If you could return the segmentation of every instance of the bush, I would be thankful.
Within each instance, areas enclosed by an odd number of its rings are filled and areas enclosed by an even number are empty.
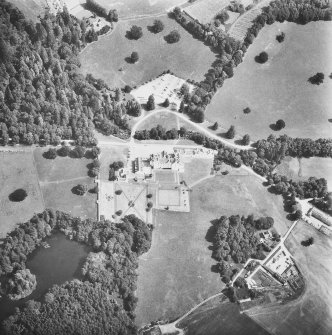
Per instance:
[[[169,44],[175,43],[179,41],[181,37],[178,31],[176,30],[171,31],[166,37],[165,35],[165,41],[166,39],[167,43],[171,43]]]
[[[28,195],[26,191],[23,189],[17,189],[9,195],[9,200],[13,202],[20,202],[24,200],[27,196]]]
[[[114,213],[118,216],[121,216],[122,214],[122,210],[119,210]]]
[[[243,110],[244,114],[249,114],[251,111],[252,110],[248,107],[247,107]]]
[[[316,74],[308,79],[308,80],[311,84],[320,85],[322,82],[323,84],[324,78],[324,74],[322,73],[316,73]]]
[[[121,195],[122,194],[122,190],[116,190],[115,193],[117,195]]]
[[[276,36],[276,40],[280,43],[282,43],[284,41],[285,37],[285,33],[283,31],[282,33]]]
[[[134,51],[134,52],[131,53],[130,59],[132,63],[136,63],[139,59],[139,57],[138,53]]]
[[[146,197],[149,199],[152,198],[152,194],[150,193],[148,194],[147,195]]]
[[[268,61],[268,54],[264,51],[265,52],[261,52],[258,56],[255,57],[255,61],[258,63],[262,64]]]
[[[131,30],[127,31],[127,36],[128,38],[137,40],[143,36],[142,28],[136,25],[134,25],[129,29]]]
[[[153,203],[152,202],[148,202],[147,205],[148,208],[152,208],[153,207]]]

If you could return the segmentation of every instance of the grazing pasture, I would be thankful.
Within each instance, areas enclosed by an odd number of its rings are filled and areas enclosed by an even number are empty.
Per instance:
[[[98,3],[108,10],[111,9],[116,9],[119,14],[119,19],[126,19],[133,18],[145,15],[148,15],[164,13],[172,7],[180,5],[187,1],[181,0],[121,0],[96,0]]]
[[[148,18],[126,21],[119,21],[116,25],[112,33],[89,46],[81,53],[80,58],[82,65],[81,69],[83,74],[91,73],[97,78],[101,78],[111,87],[122,87],[127,84],[133,86],[140,85],[158,76],[164,71],[169,69],[176,75],[184,79],[192,79],[198,81],[202,80],[205,74],[214,60],[215,56],[208,46],[204,45],[201,41],[195,39],[183,28],[174,20],[170,19],[166,15],[158,17],[164,24],[165,28],[162,32],[156,34],[148,30],[148,26],[152,26],[154,19]],[[131,40],[126,38],[126,33],[133,24],[142,27],[143,35],[139,40]],[[164,38],[171,30],[178,30],[181,36],[180,41],[169,45]],[[137,51],[140,59],[134,64],[127,60],[133,51]]]
[[[138,272],[138,287],[137,291],[138,303],[136,311],[138,327],[155,319],[172,319],[180,316],[201,301],[214,294],[218,293],[224,286],[221,281],[218,274],[212,272],[210,267],[216,263],[211,257],[211,251],[205,237],[212,220],[218,218],[222,215],[245,214],[268,215],[274,217],[276,229],[281,233],[285,233],[287,224],[283,210],[282,198],[268,193],[255,176],[236,175],[211,178],[193,187],[190,196],[190,204],[191,212],[185,213],[162,211],[155,211],[153,238],[151,250],[140,258]]]
[[[314,22],[303,25],[285,22],[286,23],[277,23],[263,28],[254,42],[249,48],[244,60],[236,69],[233,78],[226,80],[222,88],[216,93],[206,111],[206,118],[227,128],[233,124],[238,134],[243,135],[247,133],[255,140],[268,137],[271,133],[280,134],[286,134],[293,137],[307,137],[315,139],[322,137],[331,137],[332,123],[328,121],[332,116],[330,107],[332,103],[332,80],[327,76],[331,73],[332,65],[332,59],[330,55],[330,45],[325,41],[332,40],[331,22]],[[325,73],[324,83],[320,85],[313,85],[308,82],[308,78],[319,71]],[[264,64],[257,64],[254,59],[257,54],[264,50],[269,54],[269,60]],[[279,119],[283,119],[287,126],[277,133],[270,128]],[[286,33],[285,39],[283,43],[276,42],[276,37],[281,31]],[[242,110],[247,107],[251,107],[251,113],[245,115]]]
[[[286,240],[286,246],[293,256],[305,279],[306,285],[305,293],[296,300],[282,305],[257,307],[248,311],[248,315],[264,327],[270,332],[277,335],[291,334],[312,335],[327,335],[331,333],[332,325],[332,293],[330,287],[332,275],[332,261],[331,257],[332,249],[332,239],[316,230],[314,227],[302,221],[300,221]],[[302,246],[300,243],[310,237],[314,237],[314,244],[309,247]]]
[[[206,0],[202,1],[197,1],[192,5],[186,8],[185,7],[185,12],[191,16],[194,19],[198,20],[200,23],[205,24],[211,22],[218,12],[224,9],[230,4],[230,0]]]
[[[332,158],[311,157],[313,158],[302,158],[300,159],[296,158],[286,157],[278,167],[277,165],[276,172],[281,175],[285,175],[289,178],[293,180],[306,180],[312,176],[319,178],[324,178],[327,180],[328,186],[329,191],[332,191]]]
[[[88,165],[93,160],[84,158],[57,157],[53,160],[44,158],[42,153],[47,150],[44,148],[36,148],[33,153],[36,164],[36,169],[39,181],[46,207],[70,213],[74,216],[78,216],[84,218],[96,218],[97,214],[96,199],[96,194],[88,192],[82,196],[77,195],[72,192],[72,188],[80,184],[88,185],[88,191],[95,187],[94,179],[88,176]]]
[[[27,151],[5,152],[4,151],[0,152],[0,234],[0,238],[4,237],[9,232],[15,228],[16,224],[24,222],[31,218],[33,214],[44,210],[43,197],[39,185],[32,152],[28,149]],[[22,202],[11,202],[8,197],[10,193],[20,188],[25,189],[28,195]]]

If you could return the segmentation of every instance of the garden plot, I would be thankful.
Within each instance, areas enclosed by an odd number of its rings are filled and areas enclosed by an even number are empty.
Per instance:
[[[186,81],[173,75],[169,74],[165,74],[147,83],[132,91],[131,93],[140,104],[143,104],[147,102],[149,95],[153,94],[155,99],[155,103],[158,104],[164,103],[165,99],[169,99],[170,103],[174,103],[178,106],[181,101],[180,90],[182,86]],[[193,85],[188,84],[191,92],[193,89]]]

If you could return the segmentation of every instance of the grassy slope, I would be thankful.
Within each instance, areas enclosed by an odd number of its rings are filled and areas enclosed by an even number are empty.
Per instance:
[[[33,156],[31,151],[26,152],[8,153],[0,152],[0,233],[0,237],[4,237],[6,233],[12,230],[17,223],[24,222],[32,217],[33,213],[42,211],[44,207],[42,195],[38,184],[38,180],[33,160]],[[28,194],[27,198],[20,202],[10,202],[8,198],[9,194],[19,188],[22,188],[26,190]]]
[[[247,53],[244,61],[235,71],[234,78],[226,80],[224,85],[214,97],[206,112],[207,118],[212,121],[218,121],[220,125],[226,128],[233,124],[239,134],[248,133],[254,139],[264,138],[274,132],[269,128],[270,124],[281,118],[286,121],[286,128],[277,134],[285,133],[291,136],[317,138],[331,136],[332,124],[327,121],[332,116],[330,112],[332,81],[328,76],[332,68],[329,45],[326,41],[331,39],[331,22],[314,22],[303,26],[292,23],[276,23],[263,29]],[[317,72],[324,72],[326,78],[323,84],[318,86],[308,83],[308,78]],[[255,62],[254,57],[263,50],[267,51],[269,55],[269,61],[262,65]],[[279,32],[284,31],[286,35],[285,41],[280,44],[274,39]],[[253,110],[250,114],[244,114],[243,109],[248,106]]]
[[[146,129],[148,130],[159,125],[163,127],[167,130],[169,130],[173,128],[177,129],[177,116],[173,114],[162,112],[161,112],[147,118],[146,120],[139,125],[137,130],[142,130]]]
[[[299,222],[287,240],[286,244],[296,261],[306,280],[306,290],[300,298],[283,306],[257,308],[248,312],[252,317],[276,335],[290,335],[294,334],[309,335],[325,335],[330,334],[332,327],[332,294],[330,286],[332,275],[332,262],[331,258],[332,246],[332,240],[304,222]],[[312,236],[314,239],[314,244],[309,247],[303,247],[300,242]]]
[[[202,80],[204,74],[213,62],[215,57],[208,47],[201,42],[195,39],[178,24],[173,20],[165,16],[158,17],[165,23],[165,30],[157,35],[147,30],[147,26],[152,26],[154,18],[119,22],[112,33],[89,46],[82,52],[80,57],[82,65],[82,71],[84,74],[91,73],[96,77],[104,80],[112,87],[118,86],[122,87],[125,84],[136,85],[141,84],[169,69],[184,79]],[[143,37],[138,40],[130,40],[125,37],[127,31],[133,25],[137,25],[143,27]],[[181,38],[178,43],[171,44],[167,44],[164,38],[170,31],[176,29],[180,32]],[[135,64],[130,64],[126,62],[125,58],[129,56],[133,51],[137,51],[139,55],[139,61]],[[123,72],[119,71],[122,66]]]
[[[222,286],[218,275],[211,272],[211,266],[216,263],[211,259],[211,252],[208,248],[209,244],[205,239],[207,231],[210,226],[210,221],[223,215],[244,214],[270,215],[276,219],[275,227],[283,234],[287,228],[283,213],[282,199],[267,192],[258,180],[251,176],[233,176],[217,177],[208,180],[194,187],[190,197],[191,213],[178,213],[162,211],[156,211],[155,228],[153,235],[152,247],[148,253],[141,258],[138,271],[138,291],[137,324],[141,325],[154,319],[163,318],[173,318],[181,315],[203,299],[220,291]]]

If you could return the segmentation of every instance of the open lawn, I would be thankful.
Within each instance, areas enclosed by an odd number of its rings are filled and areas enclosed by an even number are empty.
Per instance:
[[[243,214],[269,215],[275,218],[275,226],[279,232],[284,233],[288,227],[283,211],[282,198],[268,193],[259,180],[253,176],[234,176],[216,177],[207,180],[195,186],[190,194],[190,201],[191,213],[181,213],[162,211],[156,211],[154,220],[155,228],[153,232],[152,246],[148,253],[140,257],[138,273],[138,305],[136,311],[138,326],[156,319],[174,318],[180,316],[204,299],[220,291],[223,287],[218,274],[212,272],[210,267],[216,263],[211,257],[211,252],[208,248],[210,244],[206,241],[205,237],[212,220],[218,218],[222,215]]]
[[[173,128],[178,129],[178,118],[176,115],[169,113],[165,112],[161,112],[152,115],[144,120],[138,127],[137,130],[144,130],[144,129],[148,130],[159,125],[163,127],[167,130],[169,130]]]
[[[69,213],[74,216],[78,216],[84,219],[87,218],[91,218],[96,219],[97,216],[96,195],[88,192],[85,195],[81,196],[72,193],[72,188],[79,184],[83,184],[88,186],[88,189],[92,189],[95,185],[94,180],[89,177],[82,177],[73,181],[71,180],[66,180],[55,182],[45,182],[41,183],[41,187],[44,198],[46,208],[51,208]]]
[[[93,160],[84,158],[79,159],[67,157],[57,157],[53,160],[46,159],[41,155],[47,150],[44,148],[36,148],[34,151],[34,157],[36,164],[36,169],[44,199],[46,207],[71,213],[74,216],[78,216],[84,218],[97,218],[96,194],[88,192],[85,196],[80,196],[72,193],[72,188],[79,184],[83,184],[87,185],[89,190],[95,186],[94,179],[88,176],[88,169],[87,165]]]
[[[128,154],[128,148],[124,146],[118,145],[120,146],[114,145],[110,146],[100,146],[101,150],[101,153],[99,159],[101,164],[100,171],[100,179],[103,180],[108,180],[109,178],[109,168],[110,164],[116,161],[121,161],[126,165]]]
[[[300,221],[287,239],[286,245],[294,258],[305,279],[306,287],[304,294],[298,299],[287,304],[269,307],[267,306],[250,310],[248,314],[272,333],[278,335],[291,335],[295,334],[308,335],[326,335],[331,334],[332,324],[332,293],[331,289],[332,267],[332,239],[316,230],[316,229],[304,222]],[[314,244],[309,247],[302,246],[300,242],[310,237],[314,237]]]
[[[85,177],[88,175],[88,169],[87,165],[93,160],[84,158],[78,159],[67,157],[62,157],[58,156],[55,160],[47,159],[42,156],[46,149],[44,148],[36,148],[34,151],[34,157],[39,180],[41,182],[47,182]]]
[[[154,18],[149,18],[118,22],[112,33],[89,46],[81,53],[80,58],[82,65],[81,69],[84,74],[91,73],[97,78],[103,79],[112,87],[123,87],[126,83],[133,86],[139,85],[159,75],[164,71],[169,69],[176,75],[184,79],[193,79],[197,81],[202,80],[205,74],[216,57],[211,50],[200,41],[195,39],[176,22],[165,15],[157,18],[164,22],[165,28],[161,33],[155,34],[149,31],[147,27],[153,24]],[[127,32],[132,25],[137,25],[143,28],[143,37],[138,40],[130,40],[125,37]],[[173,44],[169,44],[163,39],[167,34],[174,29],[179,31],[181,38],[179,42]],[[126,61],[133,51],[137,51],[139,56],[139,61],[134,64]]]
[[[248,133],[252,139],[258,139],[265,138],[272,133],[278,134],[285,134],[295,137],[307,137],[315,139],[321,137],[331,137],[332,123],[328,121],[332,116],[330,107],[332,103],[332,80],[328,77],[331,72],[332,64],[328,40],[332,39],[331,22],[313,22],[306,25],[299,25],[284,22],[264,27],[254,42],[249,48],[244,61],[236,69],[233,78],[226,80],[224,85],[213,98],[211,103],[207,108],[206,117],[213,122],[217,121],[223,127],[227,128],[233,124],[238,134]],[[325,76],[324,83],[318,86],[309,83],[308,78],[318,72],[324,72]],[[254,56],[265,50],[269,55],[269,61],[264,64],[255,63]],[[283,119],[287,126],[281,131],[275,132],[269,127],[279,119]],[[276,37],[282,30],[286,35],[284,43],[277,42]],[[251,114],[244,114],[243,109],[247,107],[251,108]]]
[[[36,171],[34,164],[33,155],[31,151],[24,152],[0,152],[0,238],[5,236],[9,231],[13,230],[16,224],[26,221],[32,217],[34,213],[42,212],[44,209],[43,197],[39,187]],[[22,202],[11,202],[9,199],[9,194],[20,188],[25,189],[28,195]]]
[[[211,175],[211,170],[213,166],[213,158],[185,158],[185,171],[182,175],[181,173],[181,179],[182,181],[183,179],[190,188],[192,184],[197,182],[201,179],[207,177]]]
[[[132,0],[96,0],[98,3],[107,9],[117,9],[120,19],[133,18],[142,15],[146,15],[157,14],[166,12],[169,8],[180,5],[186,2],[185,0]]]
[[[276,172],[281,175],[285,175],[289,178],[296,181],[299,180],[305,180],[312,176],[319,178],[324,177],[328,183],[328,187],[329,191],[332,191],[332,158],[311,157],[313,158],[303,158],[299,159],[290,157],[286,157],[278,167],[277,165]]]

